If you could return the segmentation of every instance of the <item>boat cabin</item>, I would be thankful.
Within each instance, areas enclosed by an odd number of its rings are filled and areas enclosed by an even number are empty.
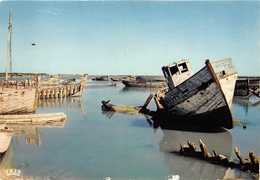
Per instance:
[[[190,77],[194,74],[190,64],[189,60],[183,60],[177,63],[173,62],[175,63],[170,64],[167,66],[162,67],[162,70],[164,74],[166,81],[168,85],[169,89],[172,89],[177,86],[184,81]]]

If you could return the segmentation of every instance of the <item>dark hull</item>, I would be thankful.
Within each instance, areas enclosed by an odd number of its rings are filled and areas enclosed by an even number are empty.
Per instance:
[[[175,114],[172,113],[172,111],[158,110],[156,114],[153,118],[154,121],[162,121],[164,122],[159,125],[166,129],[187,128],[189,128],[187,130],[193,129],[194,130],[199,130],[207,128],[212,130],[213,129],[220,126],[224,127],[228,129],[232,129],[233,127],[233,122],[231,114],[228,107],[227,109],[226,105],[225,107],[221,107],[205,113],[194,115],[182,115],[182,116]]]
[[[231,114],[231,108],[232,100],[234,92],[234,88],[237,75],[232,63],[228,58],[227,61],[220,61],[218,65],[218,72],[222,72],[226,71],[224,75],[219,75],[215,73],[212,66],[209,61],[206,62],[206,66],[199,71],[188,79],[179,85],[169,91],[164,91],[162,90],[156,94],[155,99],[157,106],[158,110],[157,111],[161,114],[172,120],[176,120],[187,121],[187,123],[204,124],[210,125],[209,124],[222,126],[228,129],[233,128],[233,120]],[[226,66],[230,67],[230,69],[225,69]],[[220,68],[223,64],[223,69]]]

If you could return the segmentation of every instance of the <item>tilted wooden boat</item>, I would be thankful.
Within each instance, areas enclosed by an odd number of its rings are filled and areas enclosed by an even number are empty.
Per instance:
[[[14,131],[5,125],[7,124],[0,124],[0,157],[2,153],[6,152],[6,151],[8,148],[10,144],[12,138],[13,132]]]
[[[155,96],[155,100],[157,107],[157,112],[164,116],[168,117],[168,121],[175,120],[180,120],[189,123],[200,123],[210,125],[217,125],[229,129],[233,128],[233,120],[231,114],[231,108],[235,85],[237,77],[237,72],[230,58],[217,61],[212,63],[208,60],[206,60],[206,66],[195,74],[194,75],[188,60],[184,60],[178,63],[174,63],[162,68],[165,78],[167,82],[168,88],[160,89]]]
[[[12,24],[11,26],[12,12],[12,8],[11,6],[10,17],[9,27],[8,48],[7,58],[6,71],[6,80],[4,81],[0,81],[0,114],[5,114],[24,113],[28,113],[33,112],[36,110],[38,95],[37,91],[38,89],[38,85],[32,85],[30,81],[26,80],[25,82],[13,81],[8,81],[8,72],[9,58],[11,50],[10,51],[11,32]]]

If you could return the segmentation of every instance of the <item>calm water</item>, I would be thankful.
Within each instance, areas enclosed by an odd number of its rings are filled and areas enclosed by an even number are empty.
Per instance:
[[[188,140],[195,143],[197,147],[200,139],[205,143],[209,152],[213,149],[218,153],[229,156],[232,159],[237,159],[233,148],[238,147],[243,157],[248,156],[249,150],[253,150],[256,155],[260,155],[260,145],[259,141],[260,133],[260,105],[255,101],[250,101],[235,97],[233,104],[232,110],[234,118],[240,120],[250,122],[244,130],[242,126],[238,126],[231,130],[211,133],[193,132],[177,130],[164,130],[160,128],[155,129],[151,126],[143,115],[132,115],[116,113],[113,114],[101,111],[101,100],[110,100],[111,104],[139,106],[143,104],[151,93],[155,94],[157,89],[133,88],[126,88],[120,82],[116,82],[118,86],[109,86],[112,82],[103,82],[91,81],[91,75],[88,79],[82,98],[70,98],[62,100],[57,100],[39,101],[36,113],[44,113],[63,112],[67,114],[67,119],[64,124],[52,126],[52,125],[37,128],[36,126],[19,126],[20,134],[19,139],[14,135],[9,151],[14,157],[11,161],[15,169],[21,169],[25,176],[43,179],[102,179],[109,177],[112,179],[153,179],[164,180],[170,175],[179,175],[181,179],[212,179],[237,178],[250,179],[251,175],[247,173],[221,166],[211,164],[207,162],[193,158],[179,156],[178,154],[173,152],[179,150],[179,143],[186,144]],[[148,108],[155,110],[155,104],[153,100],[149,104]]]

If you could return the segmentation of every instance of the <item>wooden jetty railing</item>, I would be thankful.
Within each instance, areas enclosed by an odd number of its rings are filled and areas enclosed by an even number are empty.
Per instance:
[[[82,94],[87,80],[88,74],[86,74],[81,78],[81,82],[77,84],[74,85],[64,86],[52,88],[41,89],[38,93],[38,99],[47,99],[71,97],[75,97],[83,95]]]

